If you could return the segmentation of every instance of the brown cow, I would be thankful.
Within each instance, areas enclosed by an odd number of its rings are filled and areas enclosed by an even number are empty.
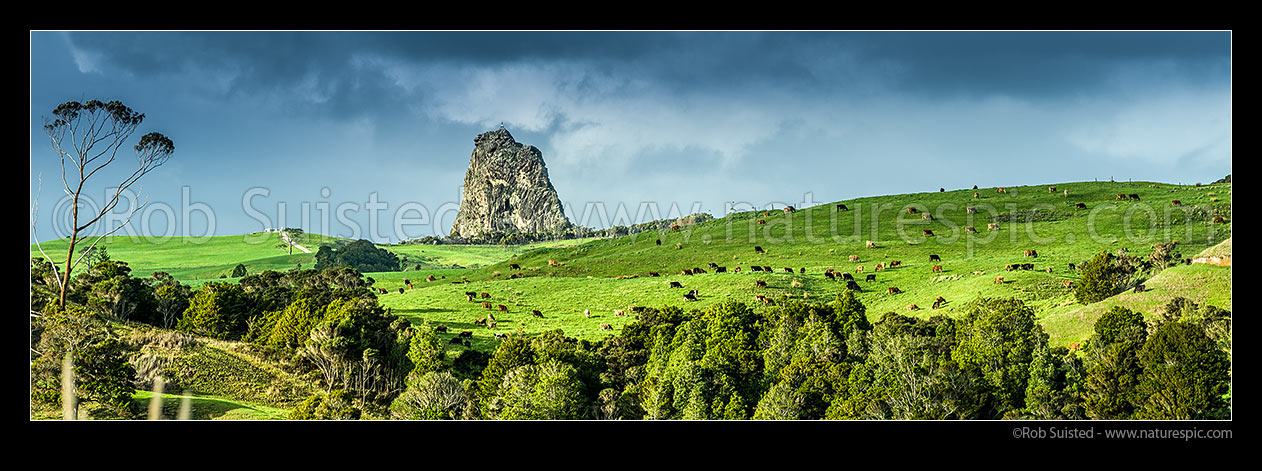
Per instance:
[[[1056,191],[1056,187],[1055,186],[1051,186],[1050,188],[1049,186],[1049,193],[1053,193]]]
[[[466,295],[468,301],[473,302],[475,298],[473,295]]]
[[[1068,192],[1067,189],[1063,191],[1063,195],[1066,197],[1068,196]]]
[[[482,292],[481,291],[480,296],[482,299],[490,299],[491,297],[491,295],[487,292]]]
[[[756,284],[755,282],[756,287],[762,287],[764,288],[768,286],[764,280],[756,280]]]
[[[966,207],[966,211],[968,214],[972,214],[977,212],[977,211],[976,207]]]
[[[461,337],[470,338],[474,335],[472,331],[463,331],[458,335]]]
[[[901,260],[894,260],[890,262],[889,262],[887,266],[891,268],[897,266],[901,266]]]
[[[499,310],[503,312],[508,312],[508,308],[504,305],[500,304],[501,305],[497,305],[498,310]]]
[[[488,302],[482,302],[481,304],[483,308],[488,309],[492,309],[492,304]]]
[[[980,198],[980,194],[977,192],[975,192],[973,196],[975,197],[973,198]]]
[[[907,307],[908,310],[919,310],[922,308],[919,308],[916,304],[912,304]]]
[[[936,301],[932,304],[931,308],[936,310],[940,308],[940,302]]]
[[[785,271],[791,274],[795,272],[794,271],[792,268],[786,267],[785,266],[784,271]]]
[[[975,190],[979,189],[977,185],[973,185],[973,188],[971,188]]]
[[[409,290],[413,289],[413,286],[410,280],[404,279],[405,284]]]
[[[680,274],[683,275],[691,275],[693,274],[693,270],[691,269],[683,269]]]
[[[436,281],[436,279],[434,275],[429,275],[428,277],[427,275],[426,281]]]
[[[599,328],[602,330],[612,330],[612,328],[610,324],[600,324]]]
[[[873,249],[877,248],[876,244],[873,242],[869,240],[870,241],[866,241],[866,247],[872,249]]]
[[[472,323],[475,325],[486,325],[487,323],[487,319],[485,318],[478,318]]]
[[[1116,199],[1123,200],[1127,198],[1125,194],[1120,194],[1120,193],[1116,195]]]
[[[560,265],[559,262],[550,259],[548,262],[549,266],[558,266]]]
[[[1052,273],[1053,271],[1052,267],[1047,267],[1046,269],[1046,273]]]
[[[947,302],[946,299],[940,296],[938,296],[935,301],[935,302],[944,304]]]
[[[782,210],[784,211],[782,212],[786,213],[786,214],[795,212],[797,210],[792,206],[788,206]]]
[[[766,221],[763,219],[757,219],[757,224],[764,225],[766,224]]]
[[[1075,208],[1078,209],[1086,209],[1087,207],[1085,203],[1082,203],[1080,202],[1075,204]]]
[[[1005,283],[1004,278],[1003,276],[997,276],[994,281],[995,284],[1003,284]]]
[[[888,294],[897,294],[902,293],[900,289],[896,287],[890,287],[886,290]]]
[[[914,207],[907,207],[906,210],[908,214],[915,214],[919,211]]]
[[[943,271],[943,267],[940,265],[934,265],[932,269],[931,273],[937,273]]]
[[[435,327],[435,332],[441,332],[445,333],[448,331],[448,327],[444,325],[442,325]]]
[[[879,263],[874,267],[874,271],[882,271],[884,267],[884,265],[883,263]]]
[[[615,316],[625,316],[626,314],[626,310],[622,309],[616,309],[614,310],[613,311]]]
[[[863,271],[864,267],[863,265],[858,265],[855,271],[857,273],[858,273]]]
[[[1221,216],[1215,216],[1212,221],[1214,223],[1225,223],[1225,219]]]
[[[833,272],[831,271],[825,272],[825,277],[830,280],[835,280],[835,276]]]
[[[934,219],[931,213],[925,212],[927,213],[922,213],[921,217],[925,220],[932,220]]]
[[[692,268],[693,274],[703,274],[707,273],[706,271],[700,268]]]
[[[1073,282],[1069,280],[1065,280],[1067,281],[1063,281],[1062,284],[1065,288],[1072,288],[1073,286]]]
[[[965,229],[966,232],[976,233],[977,231],[974,226],[966,226]]]
[[[998,187],[997,192],[998,193],[1007,193],[1006,188],[1007,187]]]
[[[852,262],[860,262],[861,260],[859,256],[855,255],[850,255],[849,257],[849,261]]]
[[[1182,204],[1180,200],[1172,200],[1172,205],[1175,206],[1182,206]]]
[[[1000,229],[1000,228],[999,224],[995,223],[988,223],[988,230],[995,230]]]
[[[926,230],[922,230],[922,235],[927,237],[930,236],[934,236],[934,234],[932,230],[924,229]]]
[[[769,266],[763,266],[762,268],[764,272],[771,272],[773,271],[771,267]]]
[[[1024,254],[1025,257],[1033,257],[1037,258],[1038,256],[1036,250],[1026,250]]]

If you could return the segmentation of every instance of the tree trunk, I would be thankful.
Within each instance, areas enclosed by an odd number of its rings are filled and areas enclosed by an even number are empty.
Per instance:
[[[71,237],[69,247],[67,253],[67,258],[64,272],[62,274],[62,281],[60,289],[59,307],[64,310],[66,303],[67,289],[70,279],[70,275],[74,250],[77,240],[77,231],[73,231]],[[77,225],[77,216],[74,221]]]

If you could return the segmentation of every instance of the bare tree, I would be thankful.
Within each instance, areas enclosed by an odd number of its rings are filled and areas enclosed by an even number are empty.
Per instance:
[[[142,177],[167,162],[174,150],[173,142],[161,133],[153,132],[144,135],[133,148],[136,153],[137,169],[120,182],[106,202],[94,211],[80,214],[86,182],[99,171],[114,162],[117,154],[145,118],[144,114],[137,113],[117,100],[105,103],[95,99],[83,103],[71,101],[58,106],[53,110],[54,120],[45,119],[45,129],[61,164],[64,191],[71,200],[72,221],[64,268],[57,276],[60,291],[59,306],[64,308],[71,272],[85,257],[74,258],[75,249],[83,233],[118,205],[120,196]],[[112,234],[129,222],[134,214],[140,210],[144,203],[131,207],[124,223],[97,237],[88,247],[88,252],[105,237]],[[38,250],[56,267],[57,262],[43,252],[42,245]],[[32,233],[36,225],[32,217]]]

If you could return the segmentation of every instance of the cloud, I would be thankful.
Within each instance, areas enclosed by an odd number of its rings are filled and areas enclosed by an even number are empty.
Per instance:
[[[1066,139],[1084,151],[1116,158],[1166,166],[1173,166],[1190,156],[1199,156],[1216,161],[1230,158],[1231,134],[1230,91],[1221,89],[1201,90],[1176,89],[1162,94],[1124,103],[1101,103],[1087,106],[1095,109],[1096,113],[1084,114],[1084,119],[1068,130]]]

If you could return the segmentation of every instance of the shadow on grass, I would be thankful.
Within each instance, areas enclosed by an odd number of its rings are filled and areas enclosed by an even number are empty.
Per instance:
[[[190,420],[214,420],[218,419],[241,420],[276,420],[285,418],[284,412],[279,409],[268,410],[229,400],[211,397],[190,396]],[[185,396],[169,394],[163,394],[162,415],[162,420],[173,420],[178,417],[181,404]],[[137,404],[140,411],[147,410],[153,393],[139,390],[133,399]]]

